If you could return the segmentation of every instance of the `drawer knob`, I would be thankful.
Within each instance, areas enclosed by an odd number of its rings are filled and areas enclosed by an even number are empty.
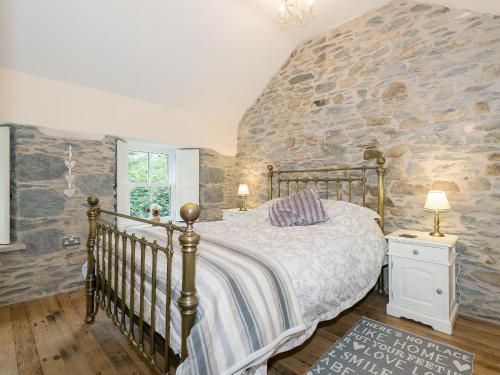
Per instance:
[[[438,288],[436,291],[437,294],[441,295],[443,293],[442,289]]]
[[[414,249],[413,252],[414,255],[418,255],[419,253],[420,252],[416,249]]]

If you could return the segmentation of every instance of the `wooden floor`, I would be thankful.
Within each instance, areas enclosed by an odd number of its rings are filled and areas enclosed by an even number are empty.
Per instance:
[[[149,368],[143,364],[126,340],[103,314],[99,313],[96,324],[88,326],[83,323],[84,306],[84,295],[82,291],[40,299],[0,308],[0,375],[21,374],[45,374],[49,375],[70,374],[152,374]],[[450,344],[475,353],[474,368],[476,374],[500,374],[500,326],[464,317],[458,318],[453,337],[440,333],[420,324],[387,316],[385,312],[386,298],[373,293],[356,306],[332,321],[323,323],[314,335],[301,347],[291,352],[282,354],[272,359],[269,363],[268,374],[302,374],[339,338],[345,334],[354,324],[363,315],[430,338]]]

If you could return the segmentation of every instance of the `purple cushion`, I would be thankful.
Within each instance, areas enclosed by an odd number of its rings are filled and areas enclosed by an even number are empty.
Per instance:
[[[280,227],[293,226],[310,225],[329,220],[323,208],[321,201],[316,192],[310,189],[306,189],[296,193],[291,196],[272,203],[269,209],[269,216],[272,225]]]

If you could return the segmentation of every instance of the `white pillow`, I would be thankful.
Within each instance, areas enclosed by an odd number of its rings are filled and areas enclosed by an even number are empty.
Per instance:
[[[246,217],[258,218],[267,222],[270,222],[269,215],[269,207],[272,203],[277,201],[281,199],[282,198],[276,198],[269,201],[267,201],[261,204],[254,208],[246,215],[243,216]]]
[[[328,217],[332,219],[336,217],[346,216],[359,217],[364,217],[372,219],[380,219],[380,215],[372,209],[348,202],[344,201],[331,200],[327,200],[321,199],[322,203]]]

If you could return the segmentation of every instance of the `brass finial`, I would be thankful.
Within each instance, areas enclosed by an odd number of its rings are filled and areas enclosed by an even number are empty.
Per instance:
[[[186,223],[191,224],[193,223],[199,218],[200,214],[200,209],[198,205],[194,203],[186,203],[181,207],[180,211],[180,215],[181,217]]]
[[[267,168],[269,171],[269,172],[273,171],[274,167],[273,169],[273,165],[268,165]]]
[[[87,203],[92,207],[94,207],[98,205],[99,201],[99,199],[97,197],[93,196],[89,196],[87,199]]]
[[[379,166],[383,166],[385,163],[385,157],[378,157],[376,160],[376,161]]]

